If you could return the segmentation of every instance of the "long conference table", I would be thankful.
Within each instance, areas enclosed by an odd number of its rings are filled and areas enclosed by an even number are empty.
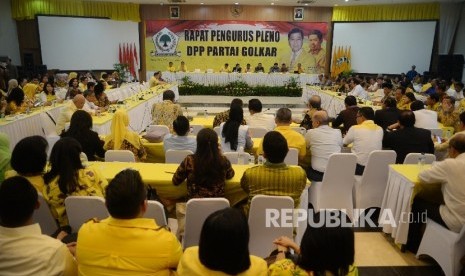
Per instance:
[[[175,95],[179,95],[177,84],[161,86],[152,89],[148,89],[146,84],[141,84],[137,83],[105,91],[110,100],[125,100],[125,105],[116,105],[116,108],[127,108],[130,121],[130,128],[138,133],[142,131],[151,123],[151,108],[154,103],[162,101],[162,92],[168,89],[174,90]],[[34,135],[44,136],[44,132],[42,128],[42,116],[47,120],[49,115],[56,121],[61,109],[64,104],[58,104],[54,106],[41,107],[35,108],[30,114],[21,114],[0,119],[0,132],[5,133],[9,136],[11,150],[22,138]],[[93,116],[93,129],[100,134],[104,135],[110,132],[111,122],[113,114],[107,112],[99,116]],[[46,111],[48,115],[44,116]]]
[[[282,73],[236,73],[192,72],[172,72],[166,71],[162,73],[162,78],[170,82],[175,82],[182,83],[183,78],[187,77],[193,82],[205,85],[226,85],[231,82],[238,81],[243,81],[252,86],[282,86],[286,84],[292,76],[299,83],[300,83],[302,87],[306,86],[307,84],[318,83],[318,74],[304,74]],[[153,75],[155,71],[147,71],[147,79],[150,79]]]
[[[172,178],[179,164],[144,163],[111,162],[89,162],[90,166],[95,167],[100,170],[104,177],[109,181],[113,179],[117,173],[128,168],[137,170],[141,175],[144,183],[156,189],[159,196],[166,199],[177,199],[185,197],[187,194],[187,188],[185,180],[180,186],[174,186],[172,183]],[[229,200],[231,205],[234,205],[247,198],[247,194],[243,190],[240,185],[240,181],[245,170],[254,165],[238,165],[234,164],[233,167],[235,174],[233,178],[226,180],[225,193],[225,197]]]

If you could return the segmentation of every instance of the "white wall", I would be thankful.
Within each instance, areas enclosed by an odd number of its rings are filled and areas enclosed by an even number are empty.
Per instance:
[[[12,60],[13,65],[21,65],[21,63],[19,47],[16,23],[12,18],[11,9],[11,0],[0,0],[0,5],[0,56],[9,56]]]
[[[458,28],[457,33],[456,42],[455,40],[454,54],[461,54],[465,56],[465,6],[463,9],[462,7],[461,17]],[[462,82],[465,82],[465,64],[464,67],[462,78]]]

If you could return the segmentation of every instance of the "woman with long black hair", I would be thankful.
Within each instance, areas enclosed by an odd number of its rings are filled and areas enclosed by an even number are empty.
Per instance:
[[[247,125],[241,125],[243,118],[243,110],[241,106],[237,105],[233,105],[230,109],[229,114],[229,119],[224,123],[220,124],[221,142],[222,152],[227,152],[238,151],[241,147],[246,150],[253,148],[253,142],[250,136]]]

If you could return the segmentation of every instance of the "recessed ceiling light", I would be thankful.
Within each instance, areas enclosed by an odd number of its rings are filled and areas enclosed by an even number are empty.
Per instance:
[[[345,0],[345,2],[348,2],[350,0]]]
[[[237,3],[236,1],[235,5],[239,5],[238,1]]]
[[[305,3],[305,6],[308,6],[308,3]]]
[[[271,4],[272,5],[274,5],[273,1]]]
[[[202,3],[204,2],[200,3],[202,5],[205,3]]]

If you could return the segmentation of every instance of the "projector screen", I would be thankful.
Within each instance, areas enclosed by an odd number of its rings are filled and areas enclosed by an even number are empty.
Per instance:
[[[387,74],[396,74],[405,73],[410,70],[412,65],[416,65],[416,71],[422,74],[425,71],[430,71],[430,66],[435,34],[436,21],[417,21],[413,22],[390,22],[334,23],[333,40],[333,48],[339,46],[351,46],[351,61],[352,69],[358,73]]]
[[[119,63],[119,44],[124,43],[135,44],[139,62],[140,60],[139,31],[137,22],[123,21],[117,21],[106,19],[71,17],[41,16],[37,16],[40,40],[42,59],[42,63],[50,69],[71,70],[106,70],[113,69],[113,64]]]

